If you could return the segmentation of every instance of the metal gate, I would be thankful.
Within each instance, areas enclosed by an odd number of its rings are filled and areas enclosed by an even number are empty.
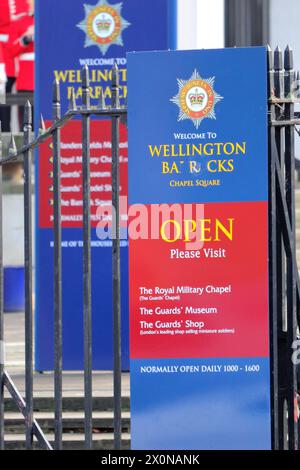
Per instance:
[[[1,155],[1,136],[0,141],[0,181],[2,177],[2,166],[22,155],[24,164],[25,264],[25,333],[26,387],[25,400],[20,394],[5,368],[4,360],[0,363],[0,446],[4,449],[4,387],[8,392],[24,416],[26,427],[26,448],[32,449],[34,435],[37,439],[41,448],[51,450],[51,446],[34,418],[33,411],[33,310],[32,297],[33,291],[32,273],[32,151],[49,138],[53,142],[54,216],[53,228],[54,234],[54,336],[55,362],[54,372],[55,392],[55,449],[62,449],[62,288],[60,153],[60,129],[73,118],[80,117],[82,121],[83,219],[84,373],[85,448],[92,449],[92,372],[91,277],[90,178],[90,121],[92,116],[101,116],[111,120],[112,166],[112,202],[116,215],[113,219],[112,233],[116,236],[112,239],[114,347],[114,449],[121,449],[121,370],[120,273],[119,196],[119,129],[121,116],[126,116],[127,111],[119,103],[119,75],[115,65],[112,74],[112,97],[111,106],[107,108],[103,96],[97,106],[90,106],[89,73],[87,66],[82,71],[83,94],[81,107],[76,105],[74,94],[70,97],[69,110],[61,117],[59,82],[54,82],[53,95],[53,125],[46,129],[42,118],[38,137],[32,138],[32,110],[29,102],[25,105],[24,128],[24,145],[18,150],[12,137],[7,155]],[[295,114],[294,107],[299,98],[300,82],[293,69],[293,53],[288,47],[284,54],[277,48],[274,52],[268,47],[269,124],[269,289],[272,371],[272,428],[274,449],[298,448],[297,423],[295,419],[297,390],[296,362],[292,360],[300,319],[300,283],[296,258],[295,195],[295,130],[300,121]],[[3,231],[2,206],[2,188],[0,184],[0,327],[1,355],[4,359],[3,272],[3,259],[2,236]]]
[[[295,118],[295,103],[299,101],[299,74],[296,75],[293,69],[293,53],[288,46],[283,55],[280,49],[276,47],[274,54],[269,47],[267,51],[268,65],[269,105],[269,297],[270,313],[272,366],[271,371],[272,395],[273,445],[274,449],[298,449],[298,426],[295,417],[297,413],[296,403],[297,395],[297,364],[292,359],[293,349],[296,340],[300,317],[300,286],[296,255],[295,179],[295,127],[300,124],[300,120]]]
[[[0,395],[0,447],[4,449],[4,386],[7,389],[25,419],[26,429],[26,449],[32,449],[34,435],[43,449],[51,450],[52,448],[33,416],[33,281],[32,202],[32,156],[34,149],[47,140],[52,138],[53,150],[53,171],[54,189],[53,220],[54,242],[54,347],[55,353],[54,376],[55,404],[55,449],[62,449],[62,304],[61,203],[60,136],[62,127],[73,118],[80,117],[82,121],[83,229],[83,293],[84,303],[83,307],[84,329],[84,402],[85,424],[85,449],[92,449],[92,326],[91,319],[91,245],[90,204],[90,121],[92,116],[101,116],[111,120],[112,164],[112,202],[116,215],[112,223],[112,231],[115,235],[112,242],[113,309],[114,365],[114,449],[121,449],[121,343],[120,298],[120,240],[119,227],[114,226],[119,219],[119,128],[121,116],[126,115],[126,109],[120,106],[119,95],[119,73],[116,64],[112,72],[112,93],[111,106],[107,108],[103,96],[98,106],[91,106],[90,99],[89,71],[86,65],[82,71],[82,105],[77,107],[73,93],[70,101],[68,111],[61,117],[60,92],[59,82],[55,81],[53,87],[53,125],[46,130],[42,117],[38,136],[34,139],[32,133],[32,108],[28,101],[25,106],[24,121],[24,143],[22,148],[17,149],[12,135],[8,155],[2,156],[0,146],[0,178],[2,182],[2,167],[5,163],[14,161],[18,156],[23,156],[24,174],[24,236],[25,270],[25,361],[26,365],[25,376],[26,386],[25,401],[21,396],[5,368],[4,359],[3,275],[2,218],[2,193],[0,184],[0,338],[2,350],[0,369],[1,386]]]

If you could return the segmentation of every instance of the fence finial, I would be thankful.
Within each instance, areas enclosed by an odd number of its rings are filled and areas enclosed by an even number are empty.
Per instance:
[[[292,70],[294,65],[293,62],[293,50],[291,49],[289,45],[288,44],[284,52],[284,66],[285,70]]]
[[[272,70],[273,68],[273,53],[271,48],[269,44],[267,46],[267,58],[268,70]]]
[[[112,73],[112,87],[119,87],[119,69],[117,63],[118,62],[114,62]]]
[[[283,65],[282,52],[278,45],[275,49],[274,54],[274,69],[277,70],[281,70],[283,69]]]
[[[53,102],[56,103],[60,103],[60,85],[58,80],[56,78],[53,83]]]
[[[9,142],[8,152],[9,156],[13,156],[17,153],[17,149],[14,137],[12,133],[11,132],[10,144]]]
[[[87,64],[85,64],[82,70],[82,101],[83,107],[87,109],[90,105],[90,92],[89,69],[87,65]]]
[[[112,97],[111,104],[113,108],[117,108],[120,106],[119,93],[119,71],[117,63],[115,61],[112,71]]]
[[[25,104],[24,111],[24,118],[23,122],[24,128],[27,126],[31,126],[32,124],[32,108],[31,104],[29,100],[27,100]]]
[[[88,64],[85,64],[82,70],[82,87],[84,88],[88,88],[89,86],[89,69],[87,65]]]
[[[41,113],[40,118],[39,131],[40,133],[44,133],[46,130],[46,128],[44,120],[42,115]]]
[[[77,109],[75,95],[75,91],[73,87],[72,86],[71,93],[71,94],[69,102],[69,110],[71,111],[75,111]]]

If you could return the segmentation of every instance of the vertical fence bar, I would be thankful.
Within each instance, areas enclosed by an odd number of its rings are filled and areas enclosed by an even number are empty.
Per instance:
[[[84,307],[84,391],[85,395],[84,399],[85,413],[85,445],[86,449],[92,449],[92,327],[91,304],[91,253],[90,200],[90,115],[82,115],[82,158],[83,180],[83,273],[84,283],[83,287]],[[82,72],[82,95],[83,109],[90,108],[89,70],[86,65]]]
[[[271,360],[271,384],[272,406],[272,444],[273,450],[277,450],[279,446],[278,396],[278,366],[277,327],[277,296],[276,292],[277,278],[276,249],[276,238],[277,232],[276,227],[277,223],[276,218],[276,193],[275,170],[273,151],[273,147],[275,144],[275,128],[271,124],[269,127],[269,214],[269,300],[271,339],[270,337]],[[273,53],[268,45],[267,51],[268,67],[268,92],[270,98],[274,98],[274,81],[273,58]],[[270,103],[269,110],[271,120],[275,120],[275,105]]]
[[[286,329],[285,300],[285,278],[284,274],[285,270],[285,254],[281,231],[281,226],[277,223],[277,282],[277,300],[278,328],[282,330]],[[282,52],[278,46],[274,53],[274,84],[275,96],[280,99],[284,97],[284,86],[283,63]],[[277,147],[282,173],[284,177],[284,127],[278,127],[275,128],[275,139]],[[282,112],[282,107],[275,107],[275,118],[279,120]],[[277,197],[280,197],[278,187],[277,188]]]
[[[24,152],[24,244],[25,266],[25,359],[26,363],[25,370],[25,383],[26,389],[25,393],[26,401],[26,416],[25,420],[26,426],[26,448],[31,450],[33,441],[33,319],[32,296],[32,153],[31,149]],[[24,112],[24,145],[30,145],[32,126],[32,111],[31,104],[27,101]]]
[[[292,348],[293,341],[296,339],[296,331],[297,327],[296,316],[296,274],[294,270],[294,259],[296,259],[296,243],[295,232],[296,228],[295,219],[295,156],[294,127],[288,125],[285,130],[285,167],[286,171],[285,178],[286,199],[292,232],[292,237],[291,244],[293,248],[292,255],[287,258],[287,360],[287,378],[288,392],[287,396],[288,410],[288,446],[290,450],[296,450],[298,447],[298,442],[297,423],[295,419],[295,400],[297,388],[296,371],[296,367],[291,358]],[[284,57],[285,79],[285,94],[288,99],[292,96],[292,88],[294,84],[293,57],[293,52],[288,46],[285,51]],[[294,118],[294,104],[288,102],[285,107],[285,119],[289,120]]]
[[[112,229],[113,239],[112,260],[113,282],[113,328],[114,350],[114,445],[116,450],[121,449],[121,356],[121,307],[120,284],[120,237],[119,220],[120,216],[119,199],[119,189],[120,185],[119,170],[119,132],[120,118],[117,116],[112,116],[112,203],[114,210],[113,224]],[[112,108],[119,108],[119,71],[116,63],[113,68],[112,79]]]
[[[61,167],[60,144],[61,132],[58,127],[52,134],[53,150],[53,163],[54,215],[54,352],[55,356],[54,358],[55,368],[54,377],[55,399],[55,450],[62,450],[62,261],[61,244],[62,240],[61,229]],[[53,87],[53,122],[60,120],[61,114],[60,93],[59,82],[55,79]]]
[[[4,325],[3,302],[3,244],[2,240],[3,232],[3,226],[2,197],[2,163],[0,162],[0,450],[4,450],[4,356],[5,352],[4,349]],[[1,120],[0,122],[0,160],[2,159],[2,141],[1,124]]]
[[[283,363],[283,359],[286,354],[286,328],[287,324],[286,319],[286,307],[285,261],[285,252],[283,243],[281,223],[276,223],[276,278],[277,280],[276,287],[277,327],[277,337],[278,359],[279,363],[278,370],[278,419],[280,424],[279,429],[279,448],[283,448],[285,437],[283,424],[286,420],[286,416],[284,413],[285,379],[284,375],[286,370]],[[274,52],[274,93],[276,98],[280,99],[284,97],[284,76],[282,50],[277,46]],[[285,131],[283,126],[274,128],[274,136],[275,140],[274,145],[276,145],[282,177],[284,177],[285,164],[284,161],[284,142]],[[277,121],[281,118],[282,110],[282,106],[274,106],[274,116]],[[281,196],[278,182],[275,175],[276,185],[276,202]]]

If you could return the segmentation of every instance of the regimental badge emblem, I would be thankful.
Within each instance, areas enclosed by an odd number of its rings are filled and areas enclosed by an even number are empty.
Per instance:
[[[101,0],[95,5],[90,5],[84,4],[85,18],[76,26],[86,33],[85,47],[93,46],[97,45],[102,53],[104,56],[111,45],[116,45],[123,46],[122,32],[131,25],[130,23],[123,18],[121,14],[122,7],[122,3],[110,5],[107,0]]]
[[[215,108],[216,104],[224,98],[214,90],[215,77],[205,79],[201,77],[196,68],[190,79],[186,80],[181,79],[177,79],[179,90],[177,95],[169,100],[179,107],[179,113],[178,122],[187,119],[191,119],[197,130],[204,118],[216,119]]]

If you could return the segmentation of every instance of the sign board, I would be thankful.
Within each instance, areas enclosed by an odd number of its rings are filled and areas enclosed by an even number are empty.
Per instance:
[[[81,70],[85,64],[89,65],[92,105],[97,104],[102,92],[109,106],[111,95],[111,72],[113,64],[117,62],[120,72],[120,90],[121,104],[125,105],[127,96],[126,69],[126,52],[132,50],[145,50],[168,49],[168,0],[122,0],[41,0],[36,3],[36,35],[37,39],[36,76],[35,127],[38,128],[41,113],[48,126],[52,121],[52,84],[55,79],[59,80],[61,87],[62,111],[65,112],[73,89],[77,103],[81,104]],[[81,369],[83,365],[82,230],[82,183],[81,128],[80,121],[73,121],[63,128],[61,141],[62,185],[63,330],[63,369]],[[112,264],[111,241],[102,241],[97,238],[96,231],[97,221],[96,212],[98,207],[109,203],[111,199],[111,134],[109,122],[94,119],[91,123],[91,195],[92,242],[92,309],[93,331],[93,367],[97,369],[112,369],[113,334],[112,321]],[[43,146],[36,160],[37,209],[36,256],[36,370],[53,369],[53,209],[52,150],[49,142]],[[122,343],[123,369],[129,369],[128,323],[128,258],[127,241],[122,241]],[[121,195],[127,195],[127,127],[122,123],[120,149]]]
[[[131,427],[133,449],[271,449],[269,321],[268,316],[268,170],[266,52],[265,48],[234,49],[128,54],[129,136],[129,212]],[[151,70],[158,70],[159,74],[151,74]],[[140,86],[141,69],[144,77]]]

